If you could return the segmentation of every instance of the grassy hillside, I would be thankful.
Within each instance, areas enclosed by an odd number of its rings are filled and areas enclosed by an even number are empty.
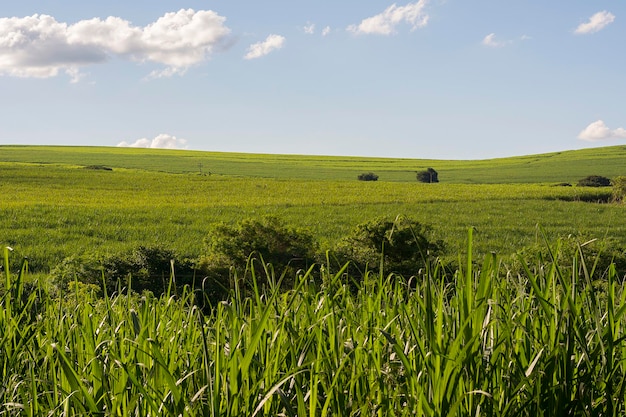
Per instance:
[[[437,169],[441,182],[452,183],[529,183],[574,182],[588,175],[600,175],[610,177],[626,174],[626,146],[619,146],[499,159],[463,161],[349,157],[224,153],[176,150],[142,149],[104,147],[8,146],[0,146],[0,162],[16,162],[77,165],[104,165],[115,168],[127,168],[174,173],[209,173],[221,175],[286,179],[354,180],[359,173],[372,171],[380,176],[380,181],[415,182],[415,171],[431,167]]]
[[[308,228],[325,247],[330,247],[358,224],[380,217],[394,218],[403,215],[433,226],[438,237],[447,243],[452,253],[464,247],[468,228],[476,226],[476,246],[478,253],[510,253],[537,241],[538,225],[543,226],[551,239],[558,236],[613,237],[626,246],[626,226],[623,222],[624,205],[585,203],[604,198],[611,190],[580,187],[555,187],[538,184],[423,184],[416,182],[370,182],[334,180],[282,179],[170,173],[117,168],[112,171],[94,170],[67,165],[10,163],[0,162],[0,216],[3,226],[0,230],[0,247],[7,244],[29,258],[34,269],[45,270],[65,257],[86,253],[107,253],[126,250],[142,245],[160,245],[192,257],[200,255],[205,248],[203,241],[215,222],[235,223],[243,219],[274,215],[292,226]]]

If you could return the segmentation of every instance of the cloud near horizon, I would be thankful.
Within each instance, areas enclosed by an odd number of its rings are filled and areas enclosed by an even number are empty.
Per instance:
[[[265,40],[261,42],[255,43],[249,46],[248,51],[243,58],[249,60],[259,58],[266,55],[275,50],[280,49],[284,46],[286,39],[282,36],[274,34],[270,34]]]
[[[82,67],[104,62],[113,57],[139,62],[152,62],[165,65],[165,69],[157,76],[181,74],[189,67],[207,60],[215,47],[219,45],[231,31],[224,24],[225,18],[210,10],[181,9],[177,12],[167,13],[145,27],[134,26],[127,20],[111,16],[105,19],[95,18],[71,24],[59,22],[52,16],[35,14],[27,17],[0,18],[0,75],[20,77],[49,78],[64,72],[76,80],[80,77],[79,72]]]
[[[588,22],[579,25],[574,32],[576,34],[589,34],[597,32],[601,30],[611,23],[615,20],[615,16],[611,13],[606,11],[601,11],[591,16]]]
[[[348,26],[347,30],[355,34],[367,34],[390,35],[396,33],[396,26],[402,23],[407,23],[412,26],[411,31],[426,26],[430,17],[424,10],[427,4],[427,0],[419,0],[418,2],[410,3],[405,6],[398,6],[394,3],[381,13],[363,20],[357,25],[352,25]]]
[[[134,142],[129,144],[128,142],[124,141],[119,143],[116,147],[125,147],[148,148],[175,149],[187,149],[187,140],[180,138],[167,134],[160,134],[153,139],[149,139],[145,138],[139,139]]]
[[[623,138],[626,138],[626,129],[621,127],[616,129],[611,129],[607,127],[603,120],[598,120],[590,124],[583,130],[579,133],[578,138],[582,140],[596,142],[594,141],[599,141]]]

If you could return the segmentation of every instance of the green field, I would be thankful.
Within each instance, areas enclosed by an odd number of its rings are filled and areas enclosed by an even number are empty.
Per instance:
[[[431,166],[440,173],[440,181],[447,183],[529,183],[573,182],[588,175],[602,175],[610,178],[624,173],[624,162],[626,158],[626,146],[618,146],[517,157],[468,161],[319,156],[249,154],[205,152],[195,151],[93,147],[7,146],[0,146],[0,162],[18,162],[73,165],[77,166],[102,165],[117,168],[125,168],[174,173],[211,173],[217,175],[285,179],[334,180],[354,180],[359,173],[372,171],[380,175],[380,181],[415,182],[415,172]]]
[[[583,151],[490,161],[425,161],[230,154],[114,148],[12,147],[0,147],[0,208],[3,224],[0,240],[31,260],[31,269],[46,271],[65,257],[86,253],[123,251],[141,245],[157,245],[173,249],[182,256],[197,257],[205,251],[204,240],[213,223],[222,221],[232,223],[248,218],[276,216],[292,226],[309,229],[327,250],[358,224],[379,217],[405,216],[432,226],[454,255],[464,245],[467,228],[476,227],[476,252],[509,254],[538,241],[538,227],[543,228],[550,239],[572,235],[583,239],[609,236],[626,245],[626,225],[623,221],[624,206],[593,203],[610,195],[610,189],[579,187],[553,187],[551,181],[576,179],[590,173],[617,175],[626,151],[624,147],[603,148],[595,152]],[[419,184],[408,169],[436,165],[442,181],[437,184]],[[369,171],[380,173],[379,182],[356,181],[357,173]],[[88,165],[105,165],[113,171],[85,169]],[[528,177],[528,164],[533,166],[534,184]],[[386,176],[398,178],[405,176],[402,182],[384,180]],[[484,177],[483,184],[463,184]],[[198,163],[203,165],[203,174],[199,173]],[[577,178],[572,172],[579,165]]]
[[[484,161],[443,161],[236,154],[113,148],[0,146],[0,259],[0,416],[161,416],[508,416],[622,416],[626,411],[626,224],[624,203],[610,202],[611,188],[553,186],[592,175],[622,176],[626,146]],[[131,254],[139,247],[158,247],[173,251],[178,261],[197,260],[208,254],[207,237],[216,234],[215,223],[232,224],[273,215],[290,227],[307,229],[319,244],[320,260],[359,224],[378,218],[406,217],[431,226],[433,235],[446,244],[440,258],[427,258],[412,278],[370,271],[360,276],[329,258],[283,278],[294,286],[282,288],[272,267],[250,260],[246,269],[229,269],[227,296],[213,300],[210,276],[194,276],[190,286],[169,263],[155,275],[167,282],[165,294],[126,292],[146,271],[130,272],[109,294],[103,265],[95,272],[101,282],[85,281],[88,259]],[[416,183],[414,172],[431,166],[439,171],[440,184]],[[377,182],[356,181],[357,174],[373,171],[381,177]],[[60,265],[74,267],[67,275],[54,274]]]

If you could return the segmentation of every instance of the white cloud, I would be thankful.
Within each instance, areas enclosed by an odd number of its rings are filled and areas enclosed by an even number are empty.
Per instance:
[[[259,42],[249,46],[247,54],[243,58],[249,60],[259,58],[266,55],[275,50],[283,47],[285,42],[285,37],[278,35],[272,34],[267,37],[265,41]]]
[[[56,21],[54,17],[45,15],[36,15],[20,18],[0,18],[0,75],[46,78],[56,76],[61,72],[69,74],[73,80],[80,79],[79,70],[84,66],[103,62],[114,56],[139,62],[150,61],[168,66],[162,73],[182,73],[189,67],[208,59],[212,51],[231,32],[224,24],[225,18],[212,11],[182,9],[177,12],[168,13],[145,27],[133,26],[130,22],[117,17],[109,17],[103,20],[98,18],[80,21],[71,25]]]
[[[119,147],[127,147],[150,148],[177,149],[186,149],[187,140],[180,138],[167,134],[160,134],[153,139],[149,139],[145,138],[139,139],[134,142],[129,144],[128,142],[124,141],[116,145]]]
[[[315,32],[315,24],[313,23],[307,23],[307,25],[303,27],[304,32],[307,34],[314,34]]]
[[[429,17],[424,10],[428,0],[420,0],[414,3],[410,3],[405,6],[398,6],[394,3],[381,13],[363,20],[357,25],[350,25],[347,30],[356,34],[370,34],[389,35],[396,32],[396,26],[401,23],[407,23],[412,26],[411,31],[427,25]]]
[[[483,45],[496,48],[498,47],[502,47],[508,44],[510,42],[496,40],[496,36],[495,33],[491,33],[483,38],[482,43]]]
[[[579,133],[578,138],[582,140],[591,141],[600,141],[621,138],[626,138],[626,129],[622,128],[612,129],[608,128],[602,120],[599,120],[588,125],[584,130]]]
[[[611,13],[606,11],[601,11],[591,16],[588,22],[580,24],[576,29],[574,33],[579,34],[589,34],[597,32],[601,30],[611,23],[615,20],[615,16]]]
[[[326,26],[322,31],[322,36],[327,36],[331,31],[331,30],[330,26]]]
[[[510,45],[519,41],[525,41],[533,38],[527,35],[523,35],[518,38],[513,39],[503,40],[497,39],[495,33],[491,33],[484,37],[481,43],[485,46],[489,47],[496,48],[504,47]]]

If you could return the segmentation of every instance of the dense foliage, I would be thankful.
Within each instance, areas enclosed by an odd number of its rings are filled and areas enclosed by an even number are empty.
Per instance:
[[[418,171],[416,174],[417,181],[423,183],[435,183],[439,182],[438,175],[437,171],[432,168],[428,168],[428,169],[422,171]]]
[[[274,271],[287,275],[283,282],[286,287],[292,287],[294,274],[299,269],[307,270],[314,261],[317,247],[313,238],[306,230],[289,228],[278,219],[274,217],[266,217],[262,219],[245,219],[233,225],[223,223],[213,226],[207,236],[207,254],[200,260],[200,268],[207,276],[214,277],[223,276],[218,281],[225,282],[224,276],[232,276],[229,268],[235,268],[236,276],[243,280],[242,287],[249,288],[252,273],[256,271],[256,281],[265,284]],[[271,267],[269,271],[265,266]],[[232,287],[233,283],[228,286]]]
[[[370,173],[363,173],[358,175],[358,180],[363,181],[377,181],[379,178],[379,176],[372,172],[368,172]]]
[[[356,416],[383,415],[408,416],[617,416],[626,413],[623,397],[626,390],[626,287],[611,265],[606,271],[596,271],[606,284],[599,291],[591,260],[577,253],[567,273],[551,260],[532,256],[522,259],[523,273],[511,275],[494,254],[477,265],[470,254],[465,256],[465,266],[449,274],[436,263],[428,263],[420,279],[410,284],[400,276],[369,273],[356,292],[344,283],[345,269],[322,268],[322,283],[317,283],[304,271],[296,277],[296,288],[283,293],[275,277],[256,294],[245,297],[235,289],[229,299],[204,316],[196,307],[192,291],[155,298],[149,293],[100,298],[88,287],[75,286],[61,297],[50,297],[48,284],[41,279],[26,295],[27,267],[18,275],[5,274],[0,306],[0,368],[4,373],[0,386],[0,413],[4,415],[118,415],[123,416],[198,415],[213,416],[310,415]],[[472,239],[469,235],[467,255],[471,253]]]
[[[588,187],[607,187],[611,185],[611,181],[609,178],[597,175],[590,175],[578,181],[577,185],[583,187],[581,186]]]
[[[354,277],[365,274],[367,270],[384,273],[394,273],[408,277],[418,274],[419,270],[426,267],[434,259],[443,252],[443,241],[433,239],[431,228],[412,219],[399,217],[394,221],[384,218],[378,218],[368,222],[357,225],[353,231],[339,241],[335,251],[341,265],[350,262],[350,275]]]

